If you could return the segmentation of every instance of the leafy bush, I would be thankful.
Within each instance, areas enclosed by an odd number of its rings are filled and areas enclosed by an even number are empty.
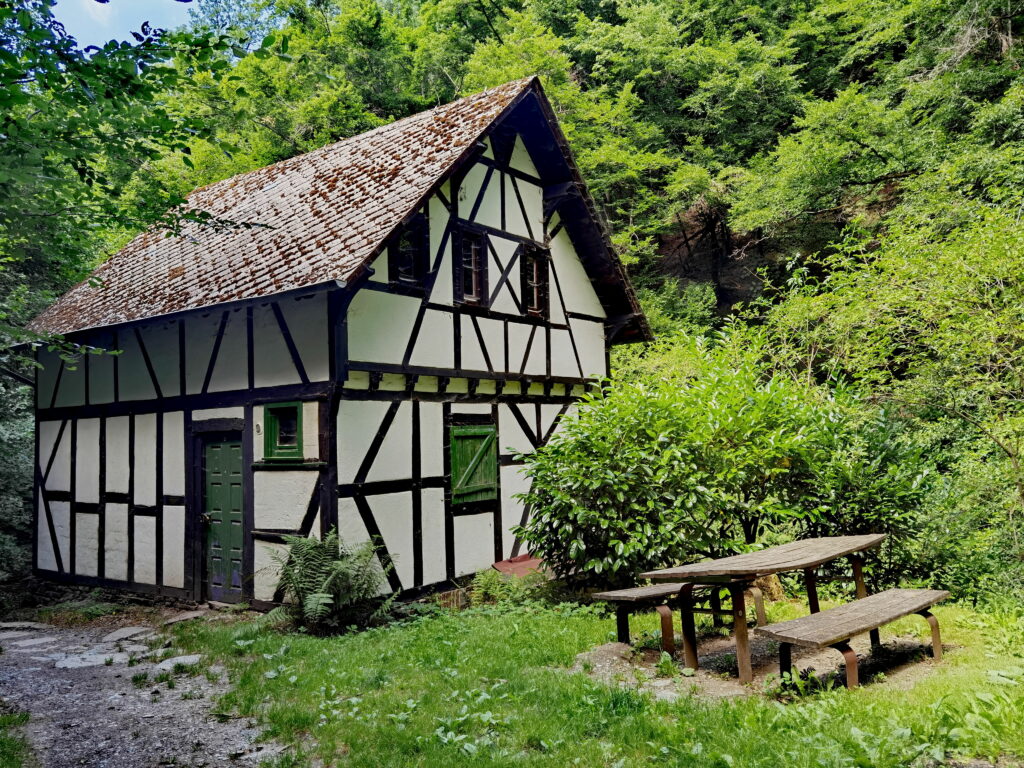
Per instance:
[[[277,554],[274,559],[280,574],[278,587],[286,603],[276,611],[285,611],[296,625],[306,630],[320,633],[367,626],[386,614],[395,596],[381,598],[389,563],[382,568],[372,543],[368,542],[352,547],[342,543],[335,528],[322,539],[291,536],[284,537],[288,547],[288,554]]]
[[[885,414],[864,420],[853,396],[841,393],[842,401],[827,390],[766,369],[755,338],[722,336],[717,344],[693,340],[688,376],[647,383],[614,383],[585,399],[576,418],[567,419],[560,433],[548,445],[525,459],[534,485],[522,498],[531,506],[531,520],[517,532],[557,575],[582,585],[632,584],[640,571],[706,557],[718,557],[746,549],[771,530],[776,536],[877,531],[894,533],[902,541],[914,530],[928,467],[918,451],[889,426]]]

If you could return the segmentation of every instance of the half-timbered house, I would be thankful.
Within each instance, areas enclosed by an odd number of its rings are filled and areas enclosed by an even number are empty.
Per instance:
[[[33,329],[116,354],[84,355],[72,366],[42,346],[37,350],[36,571],[54,579],[197,599],[272,601],[276,594],[271,554],[286,534],[319,535],[335,526],[346,541],[376,540],[393,565],[391,587],[413,593],[519,553],[512,529],[527,514],[515,497],[526,485],[516,456],[543,444],[590,381],[608,373],[608,345],[647,339],[650,333],[537,79],[528,79],[483,92],[294,158],[199,189],[187,204],[233,226],[186,225],[180,235],[152,231],[140,235],[34,321]]]

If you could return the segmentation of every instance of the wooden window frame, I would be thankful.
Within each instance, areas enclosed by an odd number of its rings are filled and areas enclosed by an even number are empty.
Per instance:
[[[273,403],[264,405],[263,420],[264,444],[264,460],[269,462],[288,461],[300,461],[304,460],[303,447],[303,405],[301,401]],[[294,408],[296,413],[296,446],[282,446],[278,444],[279,432],[279,421],[277,416],[273,415],[274,409]]]
[[[495,503],[500,504],[500,465],[498,447],[498,432],[497,425],[493,420],[465,421],[459,420],[448,424],[448,441],[449,463],[451,475],[450,492],[452,508],[458,512],[480,509],[491,509]],[[459,473],[465,474],[465,468],[457,467],[457,444],[460,437],[471,437],[478,438],[482,436],[490,436],[490,443],[484,448],[494,460],[494,480],[488,483],[475,485],[468,488],[456,488]]]
[[[537,245],[524,245],[520,256],[521,264],[521,292],[523,313],[529,316],[548,319],[550,311],[550,254],[547,249]],[[535,297],[538,301],[534,302]]]
[[[388,258],[389,282],[393,285],[408,289],[424,290],[426,280],[430,270],[430,247],[429,224],[427,217],[420,211],[401,227],[388,246]],[[414,237],[417,242],[406,244],[406,238]],[[405,267],[407,262],[411,262],[410,268]]]
[[[479,229],[463,226],[459,231],[457,257],[455,261],[457,294],[457,302],[463,305],[485,308],[489,306],[488,278],[489,244],[487,233]],[[471,273],[476,276],[476,294],[467,295],[466,285],[467,263],[467,245],[473,242],[479,242],[479,258]]]

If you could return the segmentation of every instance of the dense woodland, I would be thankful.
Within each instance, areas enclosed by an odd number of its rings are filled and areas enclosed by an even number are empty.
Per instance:
[[[639,292],[660,341],[618,352],[614,361],[631,384],[614,385],[583,420],[572,461],[607,459],[619,441],[601,436],[634,429],[637,465],[674,435],[679,450],[658,480],[689,530],[716,533],[695,550],[714,553],[717,541],[744,543],[793,531],[889,530],[897,534],[882,570],[954,589],[962,597],[984,601],[1013,590],[1024,574],[1024,225],[1024,79],[1020,67],[1024,6],[1009,0],[776,0],[757,4],[715,0],[197,0],[189,30],[141,30],[135,39],[83,52],[53,18],[50,0],[16,0],[0,6],[0,315],[6,347],[33,339],[21,329],[30,317],[144,227],[203,216],[177,205],[195,187],[271,163],[496,84],[538,73]],[[25,572],[33,441],[22,359],[4,351],[0,427],[0,579]],[[642,524],[603,566],[610,569],[631,545],[675,557]],[[668,411],[678,414],[686,430],[661,429]],[[558,469],[554,454],[534,468],[540,474]],[[616,492],[652,485],[633,478]],[[665,492],[643,503],[666,505]]]

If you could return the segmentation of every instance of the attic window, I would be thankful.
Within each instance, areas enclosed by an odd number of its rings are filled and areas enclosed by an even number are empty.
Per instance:
[[[546,250],[539,247],[530,245],[524,247],[521,259],[522,265],[522,285],[523,307],[526,314],[537,317],[547,317],[548,313],[549,281],[548,277],[549,269],[549,256]]]
[[[429,234],[426,217],[422,214],[417,214],[401,229],[389,249],[389,270],[391,282],[408,287],[421,287],[429,271]]]
[[[464,230],[461,234],[459,270],[459,283],[462,303],[482,306],[486,305],[487,291],[486,269],[487,261],[487,243],[486,236],[481,232],[473,230]]]

